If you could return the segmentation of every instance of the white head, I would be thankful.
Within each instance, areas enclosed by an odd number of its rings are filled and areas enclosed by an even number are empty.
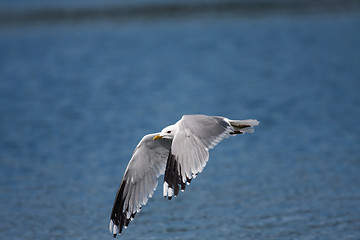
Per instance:
[[[171,125],[166,127],[161,131],[159,135],[156,136],[152,139],[154,140],[162,138],[173,139],[178,130],[178,126],[175,124],[173,125]]]

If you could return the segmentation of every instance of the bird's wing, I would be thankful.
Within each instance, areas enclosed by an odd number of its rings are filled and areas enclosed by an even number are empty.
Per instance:
[[[129,223],[134,217],[136,213],[140,211],[142,205],[146,204],[149,197],[151,197],[158,184],[158,177],[164,173],[167,160],[172,140],[168,139],[160,139],[154,142],[152,138],[160,133],[145,135],[137,146],[127,167],[123,178],[115,199],[111,215],[109,229],[114,235],[115,238],[117,233],[121,233],[123,227],[127,227]]]
[[[185,191],[185,186],[190,183],[191,179],[203,170],[208,160],[209,156],[208,150],[212,148],[222,140],[230,135],[235,130],[228,121],[221,117],[214,117],[202,115],[185,115],[179,122],[179,130],[175,135],[172,144],[166,167],[164,181],[163,192],[164,196],[170,199],[173,195],[177,195],[180,189]]]

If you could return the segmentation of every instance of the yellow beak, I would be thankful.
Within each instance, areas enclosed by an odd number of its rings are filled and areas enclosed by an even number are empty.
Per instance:
[[[154,140],[161,139],[163,137],[159,135],[157,135],[152,139]]]

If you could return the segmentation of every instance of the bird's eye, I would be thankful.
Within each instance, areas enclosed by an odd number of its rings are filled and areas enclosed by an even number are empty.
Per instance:
[[[170,132],[172,131],[167,131],[168,134],[172,133]]]

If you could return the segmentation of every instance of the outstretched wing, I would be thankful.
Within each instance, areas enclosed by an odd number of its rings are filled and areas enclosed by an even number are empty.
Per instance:
[[[151,197],[158,184],[158,177],[164,173],[167,160],[172,140],[168,139],[160,139],[156,141],[152,141],[154,136],[158,135],[158,133],[144,136],[137,146],[131,159],[127,167],[123,178],[115,199],[110,220],[109,229],[114,235],[114,237],[122,232],[122,228],[127,227],[129,223],[134,217],[136,213],[140,211],[142,205],[146,204],[149,197]]]
[[[174,137],[168,159],[165,173],[163,190],[164,196],[170,199],[173,195],[177,195],[180,189],[185,191],[185,186],[190,183],[191,179],[203,170],[208,160],[209,156],[208,150],[212,148],[231,133],[235,130],[225,118],[200,115],[185,115],[179,122],[179,129]]]

